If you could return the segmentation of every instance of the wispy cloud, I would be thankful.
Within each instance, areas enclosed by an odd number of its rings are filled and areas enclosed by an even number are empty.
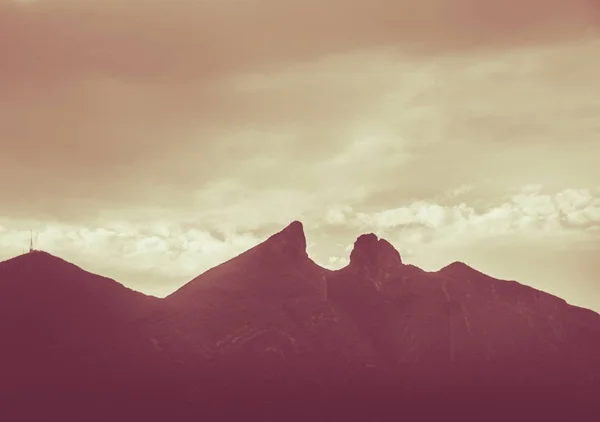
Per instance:
[[[532,235],[536,233],[562,234],[574,231],[584,231],[600,225],[600,196],[592,189],[569,189],[554,193],[547,193],[527,187],[520,192],[508,196],[504,202],[491,205],[481,211],[463,202],[453,205],[441,205],[425,201],[417,201],[406,206],[370,213],[357,212],[352,216],[346,219],[347,223],[363,230],[371,229],[380,232],[408,229],[430,230],[435,231],[436,241],[442,241],[446,238],[455,239],[458,235],[461,241],[467,241],[471,238],[485,238],[508,235]]]

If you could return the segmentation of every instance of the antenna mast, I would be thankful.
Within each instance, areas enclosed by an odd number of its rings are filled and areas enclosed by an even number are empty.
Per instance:
[[[30,238],[29,253],[32,253],[33,251],[33,234],[31,229],[30,232]]]

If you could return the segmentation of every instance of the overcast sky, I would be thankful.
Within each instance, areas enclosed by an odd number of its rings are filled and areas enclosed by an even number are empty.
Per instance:
[[[458,259],[496,277],[516,280],[565,298],[570,303],[600,310],[600,2],[589,0],[171,0],[0,0],[0,260],[27,249],[30,228],[39,233],[36,246],[151,295],[166,295],[206,269],[248,249],[297,218],[304,223],[311,257],[319,264],[336,269],[346,264],[350,246],[360,233],[373,232],[390,240],[406,261],[432,271]]]

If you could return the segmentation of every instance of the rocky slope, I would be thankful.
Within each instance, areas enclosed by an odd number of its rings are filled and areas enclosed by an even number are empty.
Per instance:
[[[430,384],[437,378],[444,383],[539,384],[583,384],[598,379],[600,364],[600,319],[597,314],[567,304],[564,300],[513,281],[497,280],[479,272],[462,263],[454,263],[436,272],[426,272],[410,265],[404,265],[396,251],[384,240],[377,240],[373,234],[357,239],[349,266],[331,274],[329,281],[331,300],[347,311],[371,335],[372,343],[381,356],[393,367],[410,371],[420,383]]]
[[[168,362],[156,347],[157,323],[165,317],[165,308],[159,299],[149,297],[129,289],[110,279],[95,275],[50,254],[36,251],[0,263],[0,332],[3,336],[0,351],[0,402],[6,403],[66,401],[76,403],[78,399],[107,400],[111,397],[131,394],[143,397],[158,392],[157,380],[173,372]],[[41,410],[45,406],[38,402]]]
[[[212,368],[218,368],[222,381],[239,383],[240,378],[266,377],[270,379],[293,375],[293,379],[320,379],[331,376],[336,371],[338,376],[377,365],[379,357],[353,321],[342,319],[327,297],[327,279],[330,272],[316,265],[306,254],[306,242],[301,223],[295,222],[247,252],[199,276],[165,299],[168,305],[178,311],[178,324],[188,335],[188,343],[196,352],[189,357],[192,361],[201,355],[209,360]],[[222,374],[231,374],[231,379]]]

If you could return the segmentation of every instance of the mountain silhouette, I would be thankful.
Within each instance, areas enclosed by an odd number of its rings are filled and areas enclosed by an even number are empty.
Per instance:
[[[356,326],[350,321],[341,320],[327,298],[327,277],[330,272],[314,263],[308,256],[303,228],[301,222],[293,222],[283,230],[250,250],[200,275],[166,298],[166,302],[180,312],[179,324],[185,325],[196,350],[210,360],[212,365],[220,368],[218,372],[222,381],[239,384],[241,378],[250,379],[286,376],[293,379],[331,376],[330,371],[347,372],[353,365],[362,368],[368,365],[375,366],[377,357]]]
[[[163,315],[163,306],[160,300],[129,289],[110,279],[90,273],[66,261],[42,251],[35,251],[0,263],[0,330],[3,339],[0,357],[0,401],[17,404],[26,408],[29,401],[38,402],[40,412],[54,402],[84,407],[108,400],[118,394],[146,395],[156,387],[147,381],[158,378],[168,371],[166,361],[156,346],[157,323]]]
[[[70,412],[72,419],[127,420],[198,417],[222,410],[280,411],[285,417],[331,413],[331,420],[362,420],[382,411],[422,418],[434,411],[443,414],[467,410],[484,418],[494,404],[518,420],[530,409],[535,417],[549,420],[564,411],[590,411],[600,389],[600,315],[568,304],[564,300],[514,281],[498,280],[457,261],[433,273],[405,263],[392,244],[372,233],[358,236],[346,267],[332,272],[319,266],[308,257],[303,225],[296,221],[255,247],[191,280],[165,299],[149,297],[44,252],[33,252],[0,263],[0,329],[3,339],[0,363],[0,398],[13,420],[39,420],[54,412]]]

